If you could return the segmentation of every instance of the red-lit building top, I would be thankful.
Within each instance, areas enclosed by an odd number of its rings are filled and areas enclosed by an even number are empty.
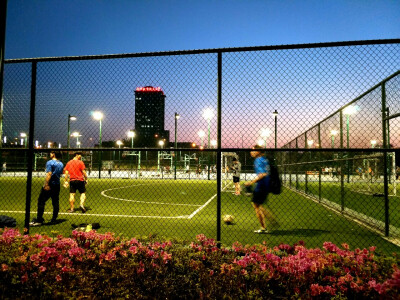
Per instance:
[[[146,86],[144,87],[137,87],[135,91],[136,92],[162,92],[160,93],[164,94],[161,88],[162,87],[154,87],[150,86]]]

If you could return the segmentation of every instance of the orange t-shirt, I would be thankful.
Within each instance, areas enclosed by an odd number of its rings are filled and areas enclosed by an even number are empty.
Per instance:
[[[80,160],[70,160],[67,164],[65,168],[66,172],[67,170],[70,176],[70,181],[78,180],[79,181],[84,181],[85,179],[82,171],[85,170],[85,164]]]

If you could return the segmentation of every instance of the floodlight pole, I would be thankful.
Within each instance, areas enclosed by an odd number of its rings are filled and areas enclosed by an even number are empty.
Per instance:
[[[99,119],[99,147],[101,150],[102,146],[102,119]],[[97,177],[101,178],[102,161],[102,151],[100,151],[99,162],[99,176]]]
[[[275,150],[277,147],[277,119],[278,113],[276,109],[273,113],[274,117],[275,125]]]

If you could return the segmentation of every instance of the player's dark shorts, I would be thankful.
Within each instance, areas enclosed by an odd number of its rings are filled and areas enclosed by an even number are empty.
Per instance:
[[[252,202],[258,204],[263,204],[267,201],[268,191],[267,189],[257,189],[259,190],[254,190],[253,193]]]
[[[81,194],[86,192],[85,182],[83,181],[76,180],[74,181],[70,181],[70,193],[76,193],[77,189]]]
[[[233,182],[236,183],[240,182],[240,177],[234,176],[233,177]]]

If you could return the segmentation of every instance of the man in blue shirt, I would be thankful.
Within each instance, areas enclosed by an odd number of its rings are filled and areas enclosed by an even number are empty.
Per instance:
[[[270,165],[268,160],[264,156],[263,148],[259,145],[255,145],[250,153],[253,158],[255,158],[254,165],[256,176],[254,179],[245,183],[245,186],[250,186],[256,184],[253,194],[252,199],[252,203],[261,226],[261,228],[253,232],[258,233],[268,233],[266,226],[266,218],[268,217],[271,223],[277,223],[272,214],[272,212],[262,206],[266,202],[269,191],[270,173]]]
[[[50,154],[50,160],[46,164],[46,173],[45,182],[41,190],[38,200],[38,205],[37,218],[33,220],[29,225],[33,227],[42,225],[44,221],[43,217],[45,206],[46,201],[50,198],[52,199],[53,212],[53,216],[51,220],[51,223],[55,224],[58,216],[59,210],[59,204],[60,182],[60,178],[63,172],[64,164],[60,161],[61,157],[61,153],[53,151]]]

